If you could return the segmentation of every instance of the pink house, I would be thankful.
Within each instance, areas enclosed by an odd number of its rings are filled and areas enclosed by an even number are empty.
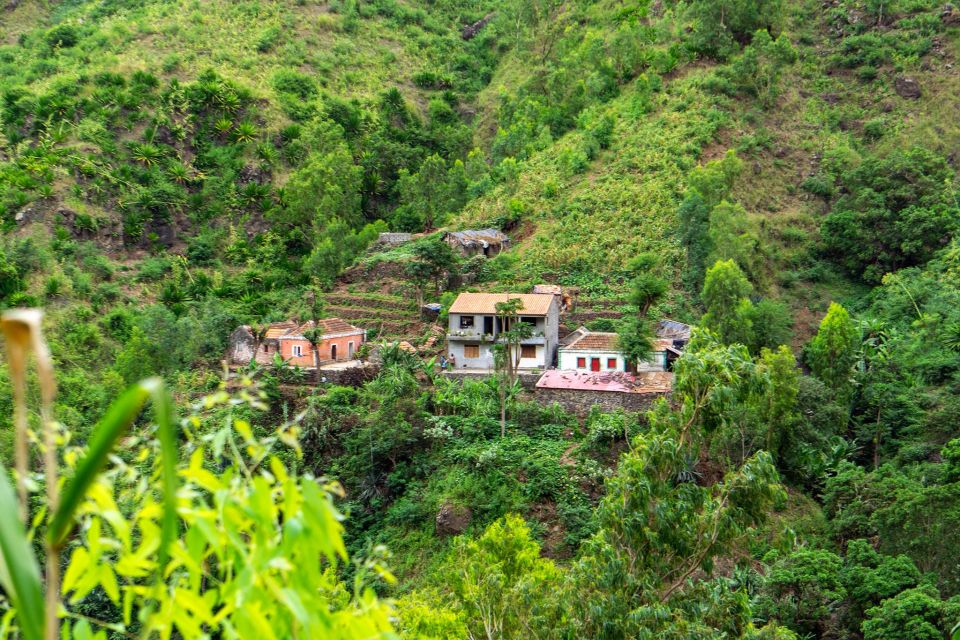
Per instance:
[[[295,366],[308,367],[355,359],[358,348],[365,342],[365,331],[338,318],[327,318],[316,322],[310,321],[300,324],[288,321],[270,324],[257,350],[256,357],[258,362],[267,363],[271,362],[275,354],[279,354],[282,359]],[[311,335],[315,328],[317,335]],[[314,341],[316,345],[316,355],[314,351]],[[313,338],[313,343],[308,337]]]

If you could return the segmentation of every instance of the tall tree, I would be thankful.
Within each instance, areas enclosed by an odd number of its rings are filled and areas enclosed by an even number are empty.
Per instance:
[[[652,342],[654,334],[648,315],[651,307],[663,297],[667,289],[667,282],[654,273],[657,261],[653,254],[645,253],[636,256],[629,262],[628,269],[633,275],[628,300],[634,311],[633,315],[625,319],[621,324],[618,331],[618,345],[629,363],[634,365],[648,358],[652,350]]]
[[[738,265],[732,260],[719,261],[707,271],[702,296],[706,312],[701,320],[702,325],[716,333],[723,342],[729,344],[734,343],[749,344],[752,322],[750,317],[753,306],[748,297],[752,291],[752,286]]]
[[[528,324],[520,321],[519,315],[524,306],[519,297],[495,304],[495,311],[501,327],[495,347],[495,368],[498,378],[498,390],[500,406],[501,437],[505,437],[506,425],[506,409],[509,397],[513,394],[517,383],[518,369],[521,357],[521,343],[532,336],[532,327]]]
[[[807,361],[814,375],[837,393],[838,398],[850,402],[853,389],[854,367],[858,359],[859,343],[859,332],[853,321],[844,307],[834,302],[830,306],[819,327],[818,332],[808,345],[806,351]]]

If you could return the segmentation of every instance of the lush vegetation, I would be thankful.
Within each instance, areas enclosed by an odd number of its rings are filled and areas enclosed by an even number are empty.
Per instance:
[[[0,308],[45,307],[44,328],[9,317],[0,375],[0,499],[8,516],[0,527],[0,637],[95,638],[146,637],[675,638],[944,640],[960,619],[960,189],[958,185],[960,12],[932,0],[640,0],[228,1],[22,0],[0,8]],[[568,321],[619,334],[621,348],[636,360],[647,355],[656,321],[668,317],[698,325],[675,369],[672,398],[642,414],[592,412],[585,418],[531,400],[506,349],[489,379],[454,381],[441,374],[435,333],[417,315],[424,301],[448,306],[459,288],[521,291],[543,281],[578,290]],[[227,337],[237,325],[338,315],[362,325],[374,306],[380,322],[371,334],[405,339],[422,349],[418,355],[384,341],[377,378],[354,386],[304,385],[304,372],[281,362],[222,373]],[[492,259],[462,257],[439,238],[441,229],[495,227],[512,236],[509,248]],[[397,247],[377,243],[384,231],[425,233]],[[509,303],[498,311],[520,341],[525,326]]]

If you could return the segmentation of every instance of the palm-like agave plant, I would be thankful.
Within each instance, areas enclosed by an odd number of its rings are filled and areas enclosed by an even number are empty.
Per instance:
[[[153,167],[163,158],[163,151],[158,147],[150,143],[139,143],[131,146],[131,153],[134,160],[148,167]]]
[[[225,134],[229,132],[233,127],[233,122],[228,118],[219,118],[214,124],[214,128],[217,132],[221,134]]]
[[[257,127],[253,122],[247,121],[241,121],[236,127],[233,133],[234,141],[241,142],[252,142],[258,137],[259,131]]]
[[[952,350],[960,352],[960,322],[953,322],[946,327],[944,333],[944,344]]]
[[[172,161],[167,168],[167,172],[170,178],[175,182],[182,185],[189,181],[189,171],[185,165],[180,161]]]

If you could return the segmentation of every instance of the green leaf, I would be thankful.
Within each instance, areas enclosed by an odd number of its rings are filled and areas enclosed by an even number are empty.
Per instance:
[[[163,491],[163,513],[161,527],[161,539],[159,553],[159,567],[162,572],[168,558],[170,546],[177,535],[177,518],[176,509],[178,449],[175,417],[171,397],[162,383],[153,387],[151,392],[161,449],[161,471]]]
[[[140,413],[147,398],[163,391],[162,381],[158,378],[149,378],[129,387],[120,398],[114,402],[95,427],[85,458],[78,464],[75,474],[65,485],[59,506],[51,521],[47,531],[47,537],[54,547],[60,546],[72,530],[75,513],[83,501],[87,491],[106,462],[110,453],[118,441]]]
[[[23,636],[27,640],[42,640],[44,636],[45,610],[39,568],[18,513],[18,504],[5,468],[0,463],[0,513],[4,514],[0,519],[0,583],[16,609],[18,623]]]

